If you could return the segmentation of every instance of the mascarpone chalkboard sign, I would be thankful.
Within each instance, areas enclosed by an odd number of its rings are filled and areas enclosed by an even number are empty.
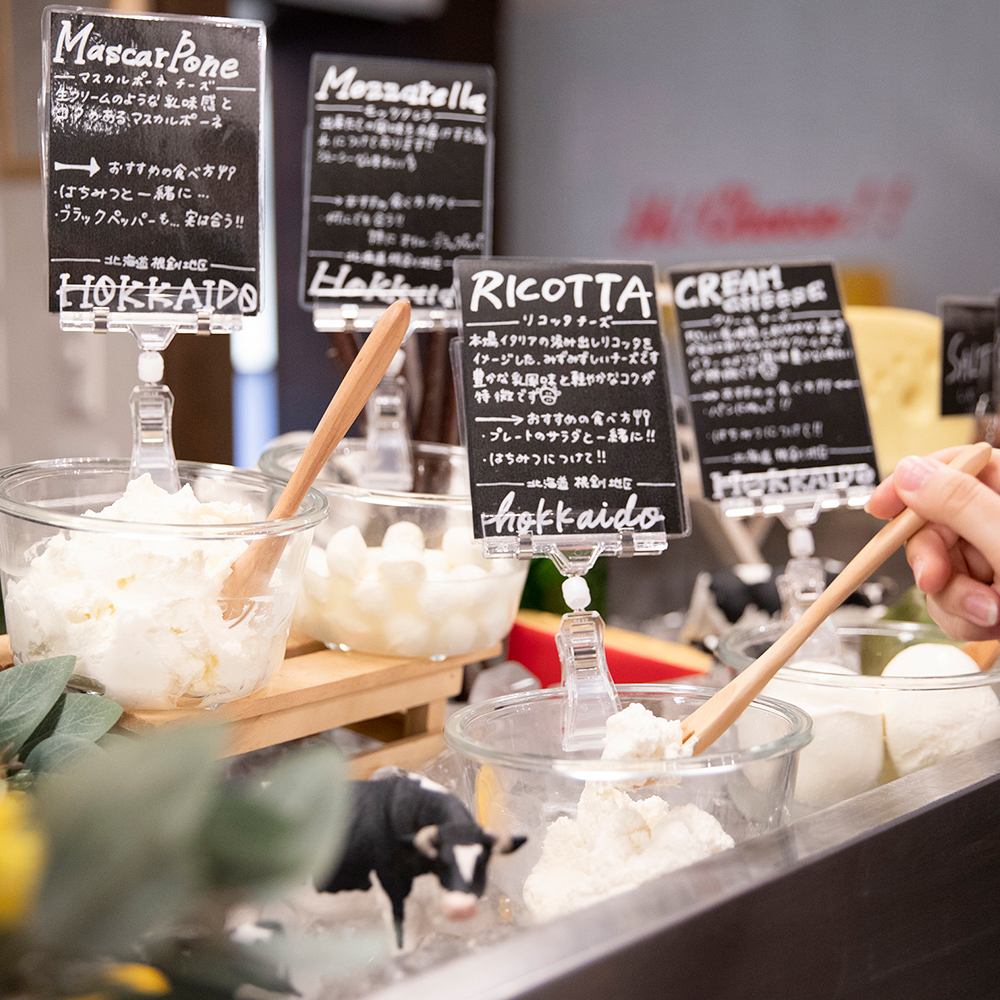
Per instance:
[[[939,298],[938,307],[943,326],[942,353],[941,415],[974,414],[981,398],[985,397],[986,412],[996,412],[990,395],[993,391],[993,365],[998,304],[996,298],[988,297],[979,298],[948,296]]]
[[[849,328],[843,317],[833,266],[828,263],[797,265],[720,266],[671,272],[670,276],[706,498],[732,505],[765,497],[804,496],[872,487],[878,479],[874,451]]]
[[[492,258],[455,261],[462,319],[461,351],[465,418],[476,537],[612,535],[623,531],[682,534],[686,528],[652,264]]]
[[[318,54],[312,59],[300,294],[302,307],[390,303],[405,296],[416,309],[450,310],[455,308],[451,266],[455,256],[488,254],[490,243],[493,140],[494,75],[489,66]]]
[[[106,308],[113,312],[191,314],[209,310],[225,314],[257,314],[260,302],[260,142],[264,26],[258,22],[158,15],[116,15],[73,7],[49,7],[43,22],[43,142],[49,258],[49,310],[53,312]]]

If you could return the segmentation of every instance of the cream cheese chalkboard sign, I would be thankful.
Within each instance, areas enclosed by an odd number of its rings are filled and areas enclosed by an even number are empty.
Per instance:
[[[303,308],[390,303],[403,296],[418,310],[454,310],[453,267],[455,257],[489,253],[490,243],[493,142],[494,76],[490,66],[317,54],[312,59],[300,295]]]
[[[260,227],[262,72],[265,35],[261,22],[161,15],[114,15],[103,11],[58,6],[46,8],[43,24],[43,149],[49,258],[48,293],[50,312],[84,312],[98,308],[128,314],[257,314],[260,306]]]
[[[981,297],[948,296],[939,298],[938,307],[943,326],[942,349],[942,379],[940,389],[940,415],[974,414],[980,406],[983,412],[996,412],[994,392],[994,359],[998,303],[996,297]]]
[[[875,455],[849,328],[844,319],[832,263],[766,265],[716,266],[670,272],[670,276],[705,496],[730,509],[750,508],[763,499],[801,498],[822,495],[859,498],[877,482]]]
[[[469,457],[475,531],[478,538],[635,534],[683,535],[686,525],[652,265],[643,263],[491,258],[455,261],[462,319],[461,356],[464,414]]]

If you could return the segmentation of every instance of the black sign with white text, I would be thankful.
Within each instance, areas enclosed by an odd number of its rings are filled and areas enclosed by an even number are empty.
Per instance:
[[[800,265],[769,264],[674,271],[670,276],[705,495],[709,500],[732,502],[747,498],[813,495],[873,486],[878,480],[875,456],[849,328],[844,320],[833,267],[829,262]]]
[[[455,309],[452,263],[455,257],[488,254],[491,240],[494,76],[489,66],[427,61],[316,54],[312,58],[300,297],[303,307],[390,303],[403,296],[416,308]]]
[[[455,262],[462,318],[462,382],[476,536],[607,535],[625,531],[682,534],[686,529],[653,268],[645,263],[496,258],[464,259]]]
[[[121,313],[197,313],[206,309],[225,314],[256,315],[260,304],[260,144],[264,25],[257,22],[159,15],[117,15],[74,7],[48,7],[43,24],[43,113],[50,312],[85,311],[98,307]]]
[[[943,325],[941,401],[940,409],[941,415],[974,414],[981,398],[985,397],[986,412],[996,412],[991,395],[993,388],[993,358],[997,319],[997,300],[993,298],[977,298],[951,296],[939,298],[938,306]]]

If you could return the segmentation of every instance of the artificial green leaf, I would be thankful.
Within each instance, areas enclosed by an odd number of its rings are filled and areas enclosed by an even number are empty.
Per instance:
[[[252,986],[278,994],[297,994],[282,967],[271,954],[256,947],[239,944],[227,938],[202,938],[165,942],[150,950],[149,958],[169,979],[172,987],[171,998],[230,997],[234,996],[241,987]]]
[[[37,783],[38,816],[49,841],[50,862],[35,908],[31,933],[48,950],[71,955],[120,955],[153,928],[178,917],[193,903],[199,888],[196,841],[217,792],[225,734],[221,726],[201,725],[161,732],[117,746],[67,772],[46,776]]]
[[[23,744],[47,715],[61,694],[74,668],[75,656],[63,656],[17,665],[0,672],[0,751],[12,743],[14,755],[19,752]]]
[[[25,762],[26,768],[36,774],[61,770],[69,767],[85,757],[102,753],[93,741],[84,737],[64,734],[57,734],[36,745],[27,756]]]
[[[265,779],[254,787],[251,794],[254,801],[271,808],[291,822],[295,835],[287,841],[287,859],[291,882],[302,882],[311,877],[322,877],[331,871],[339,857],[350,821],[350,786],[343,757],[331,747],[314,747],[289,756],[267,772]]]
[[[23,744],[21,756],[24,760],[39,743],[55,735],[79,737],[92,743],[104,735],[118,720],[122,712],[122,707],[109,698],[90,694],[68,693],[60,696],[42,721]]]
[[[252,888],[287,882],[298,873],[297,833],[291,821],[268,806],[230,794],[219,800],[203,828],[200,844],[205,856],[207,876],[211,885],[218,889]]]

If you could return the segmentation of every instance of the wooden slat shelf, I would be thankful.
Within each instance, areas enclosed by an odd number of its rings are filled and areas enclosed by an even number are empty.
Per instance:
[[[279,744],[347,725],[366,735],[385,740],[383,746],[351,758],[352,775],[363,778],[379,767],[391,764],[410,768],[428,760],[442,749],[446,701],[461,692],[464,666],[498,655],[499,645],[436,661],[424,658],[379,656],[328,649],[319,642],[293,633],[289,640],[283,665],[268,685],[256,693],[207,711],[198,708],[167,710],[125,710],[118,724],[119,731],[138,734],[164,727],[220,718],[231,723],[228,756]],[[10,660],[7,636],[0,637],[0,665]]]

